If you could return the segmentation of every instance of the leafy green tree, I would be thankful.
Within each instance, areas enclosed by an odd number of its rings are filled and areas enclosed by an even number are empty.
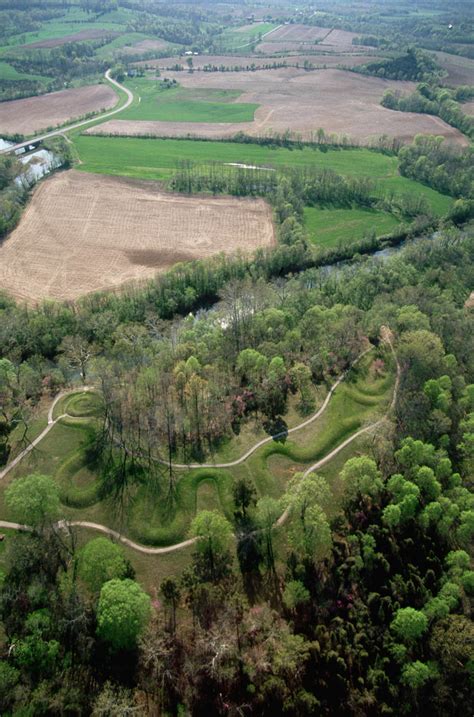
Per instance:
[[[240,477],[234,483],[232,489],[234,501],[237,511],[245,518],[249,507],[256,502],[256,490],[254,484],[246,477]]]
[[[256,522],[262,532],[264,540],[264,548],[265,560],[267,568],[270,572],[275,572],[275,557],[273,543],[273,530],[277,521],[280,516],[281,512],[280,502],[268,496],[264,496],[257,502],[256,511]]]
[[[410,607],[397,609],[395,617],[390,626],[391,630],[395,633],[397,637],[405,642],[412,642],[416,640],[426,632],[428,625],[427,617],[420,611]]]
[[[170,631],[174,634],[176,627],[176,613],[181,597],[181,592],[178,583],[172,578],[167,578],[160,584],[160,592],[166,605],[170,608]]]
[[[56,519],[59,513],[60,503],[58,486],[51,477],[37,474],[33,474],[18,479],[9,485],[5,492],[6,503],[14,518],[20,522],[38,528],[43,527]]]
[[[211,580],[216,580],[218,576],[218,567],[219,561],[228,551],[233,534],[231,525],[223,516],[216,511],[200,511],[192,521],[190,529],[190,534],[197,539],[197,550],[208,569]]]
[[[2,706],[2,710],[10,711],[15,701],[14,689],[18,682],[20,677],[20,671],[6,661],[0,661],[0,705]]]
[[[322,508],[318,504],[306,506],[301,502],[295,502],[292,507],[293,518],[288,529],[288,542],[292,549],[301,561],[319,562],[330,557],[332,548],[332,536],[328,520]]]
[[[400,524],[401,520],[401,510],[399,505],[393,504],[388,504],[383,511],[382,521],[390,528],[394,529]]]
[[[283,595],[283,601],[286,607],[290,610],[295,610],[300,605],[308,602],[310,598],[310,594],[301,581],[293,580],[286,584]]]
[[[103,639],[115,650],[126,649],[132,649],[136,646],[137,640],[147,623],[151,615],[151,599],[136,582],[130,579],[114,579],[105,583],[102,587],[100,594],[97,611],[97,633]]]
[[[377,500],[383,488],[383,482],[380,473],[374,460],[366,456],[351,458],[346,462],[341,473],[341,477],[343,481],[346,498],[350,500],[354,500],[359,497],[366,499]]]
[[[401,681],[408,687],[415,690],[424,686],[430,679],[434,679],[437,675],[437,670],[432,666],[418,660],[405,666],[402,670]]]
[[[115,578],[122,579],[129,576],[130,567],[127,562],[120,547],[107,538],[100,537],[88,542],[81,552],[79,563],[79,573],[81,577],[91,590],[98,593],[104,583]]]

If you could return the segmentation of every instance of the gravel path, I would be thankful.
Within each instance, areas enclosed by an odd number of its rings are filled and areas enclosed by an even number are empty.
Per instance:
[[[88,528],[103,533],[140,553],[150,555],[162,555],[178,551],[195,543],[197,538],[193,538],[165,547],[149,547],[136,543],[125,537],[118,532],[101,524],[87,521],[69,521],[63,520],[56,523],[55,528],[67,530],[74,527]],[[360,436],[378,427],[393,410],[396,400],[400,382],[401,368],[394,350],[389,330],[385,329],[384,341],[389,344],[396,361],[396,378],[391,402],[385,415],[380,419],[356,432],[324,457],[308,468],[303,474],[303,478],[315,471],[327,463],[346,447]],[[15,465],[28,453],[65,414],[53,420],[53,409],[65,392],[57,396],[50,408],[48,418],[48,426],[37,439],[10,464],[0,475],[0,479]],[[261,440],[236,461],[224,464],[192,464],[188,465],[178,464],[172,464],[178,468],[229,467],[237,465],[245,460],[257,449],[278,436],[274,436]],[[330,390],[320,409],[307,420],[287,432],[292,433],[310,424],[323,413],[337,387],[347,374],[347,370],[336,382]],[[32,531],[30,527],[22,524],[0,520],[0,528],[24,531]],[[289,509],[287,508],[276,522],[276,526],[282,526],[288,517]],[[365,356],[374,347],[369,347],[352,363],[351,368]]]

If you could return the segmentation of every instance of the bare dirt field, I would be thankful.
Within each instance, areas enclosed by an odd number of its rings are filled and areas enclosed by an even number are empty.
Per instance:
[[[149,39],[147,40],[143,40],[139,42],[132,45],[120,48],[120,52],[126,54],[136,55],[147,52],[160,51],[166,49],[169,45],[169,43],[163,40],[155,40]]]
[[[4,102],[0,103],[0,133],[11,134],[18,133],[29,135],[49,127],[54,127],[85,114],[113,107],[117,101],[117,96],[109,84],[100,84],[74,89],[70,89],[29,98]]]
[[[317,68],[341,66],[352,67],[384,59],[379,56],[375,56],[340,54],[307,53],[303,54],[290,55],[283,57],[257,55],[247,56],[207,55],[193,57],[193,65],[194,71],[199,71],[208,65],[227,68],[240,67],[247,67],[264,68],[276,62],[281,63],[286,61],[287,66],[303,66],[305,61],[311,62]],[[178,56],[136,62],[135,65],[169,70],[177,65],[185,66],[184,58]]]
[[[474,116],[474,101],[470,101],[472,102],[467,102],[462,104],[461,106],[464,113],[471,116]]]
[[[474,82],[474,60],[462,56],[458,56],[443,52],[435,52],[436,60],[441,67],[447,71],[448,76],[442,80],[443,84],[455,86],[464,85],[472,85]]]
[[[282,42],[286,41],[303,43],[306,42],[313,42],[316,40],[321,40],[327,36],[331,31],[331,28],[327,28],[298,24],[291,24],[289,25],[285,25],[272,32],[268,37],[270,42]]]
[[[23,47],[28,49],[43,48],[53,48],[71,42],[76,42],[97,39],[105,37],[110,37],[114,38],[120,35],[121,33],[105,29],[89,29],[60,37],[52,38],[24,45]]]
[[[237,124],[214,124],[191,122],[162,122],[113,120],[91,128],[88,132],[92,134],[108,134],[172,136],[196,136],[214,138],[228,137],[239,131],[258,136],[289,130],[308,139],[320,127],[328,133],[345,134],[364,143],[384,133],[409,142],[417,133],[438,134],[464,145],[468,142],[462,134],[439,119],[430,115],[392,111],[381,107],[380,101],[386,88],[410,93],[415,87],[414,83],[385,80],[333,69],[306,72],[295,68],[282,68],[277,70],[259,70],[252,72],[220,73],[169,73],[169,77],[174,78],[184,87],[238,90],[242,92],[237,101],[259,104],[253,122],[241,122]]]
[[[37,187],[18,227],[0,246],[0,286],[17,298],[32,303],[48,298],[73,300],[91,291],[116,288],[129,281],[146,279],[178,262],[207,257],[222,252],[229,254],[239,251],[247,252],[274,242],[271,209],[263,199],[241,199],[226,197],[191,197],[163,192],[156,183],[127,180],[100,175],[86,174],[71,170],[55,175]]]
[[[374,48],[352,45],[352,39],[359,36],[355,33],[335,29],[312,26],[299,25],[295,24],[280,28],[264,38],[263,42],[257,45],[256,51],[266,53],[303,52],[313,49],[317,51],[344,53],[359,52],[368,52]]]

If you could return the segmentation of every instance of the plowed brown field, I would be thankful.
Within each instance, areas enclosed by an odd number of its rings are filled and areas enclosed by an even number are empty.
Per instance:
[[[241,199],[227,197],[192,197],[162,192],[156,183],[127,180],[99,175],[85,174],[73,170],[58,174],[39,185],[17,229],[0,246],[0,286],[15,297],[33,303],[46,298],[73,300],[86,293],[101,289],[113,289],[128,281],[146,279],[178,262],[207,257],[222,252],[229,254],[239,251],[248,252],[274,242],[274,233],[270,209],[264,200]]]
[[[121,33],[105,29],[89,29],[60,37],[52,38],[24,45],[25,49],[46,48],[53,48],[71,42],[77,42],[91,40],[106,37],[116,38]]]
[[[365,143],[378,136],[385,134],[409,141],[418,133],[441,135],[465,145],[468,141],[461,133],[438,118],[424,114],[397,112],[383,108],[379,103],[387,88],[409,93],[415,89],[414,83],[386,80],[334,69],[320,70],[307,72],[297,68],[283,68],[276,70],[258,70],[253,72],[203,73],[166,73],[185,87],[237,90],[242,92],[237,101],[259,104],[253,122],[217,124],[190,122],[168,122],[113,120],[91,128],[88,132],[94,134],[108,133],[129,135],[152,134],[159,136],[193,136],[215,138],[229,137],[240,131],[261,137],[273,132],[284,133],[287,129],[308,139],[320,126],[328,133],[345,134]]]
[[[116,104],[117,96],[109,84],[99,84],[75,89],[70,89],[29,98],[0,103],[0,133],[11,134],[19,133],[29,135],[42,130],[64,124],[69,120],[80,117],[88,113],[110,108]]]

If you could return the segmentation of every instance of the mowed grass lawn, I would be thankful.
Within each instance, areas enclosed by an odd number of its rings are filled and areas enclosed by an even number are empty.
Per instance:
[[[340,174],[371,178],[379,185],[381,195],[388,192],[418,194],[427,197],[433,212],[440,216],[448,211],[453,199],[415,181],[398,175],[398,158],[362,148],[341,150],[333,149],[322,151],[308,147],[301,149],[271,148],[263,146],[237,143],[170,139],[155,139],[75,135],[74,142],[82,164],[77,168],[84,171],[153,180],[165,180],[170,178],[180,162],[191,161],[200,164],[214,162],[231,163],[235,162],[276,168],[317,166],[322,169],[331,169]]]
[[[235,91],[204,89],[190,89],[178,87],[163,90],[158,80],[139,78],[125,83],[135,96],[133,104],[119,116],[121,120],[165,121],[182,122],[207,122],[230,123],[252,121],[259,104],[241,103],[234,102],[242,93]]]
[[[367,233],[374,230],[377,236],[389,233],[397,226],[398,222],[393,215],[375,210],[356,208],[347,209],[331,208],[308,207],[304,208],[304,223],[310,241],[317,246],[332,247],[336,246],[341,242],[346,243],[362,239]]]

